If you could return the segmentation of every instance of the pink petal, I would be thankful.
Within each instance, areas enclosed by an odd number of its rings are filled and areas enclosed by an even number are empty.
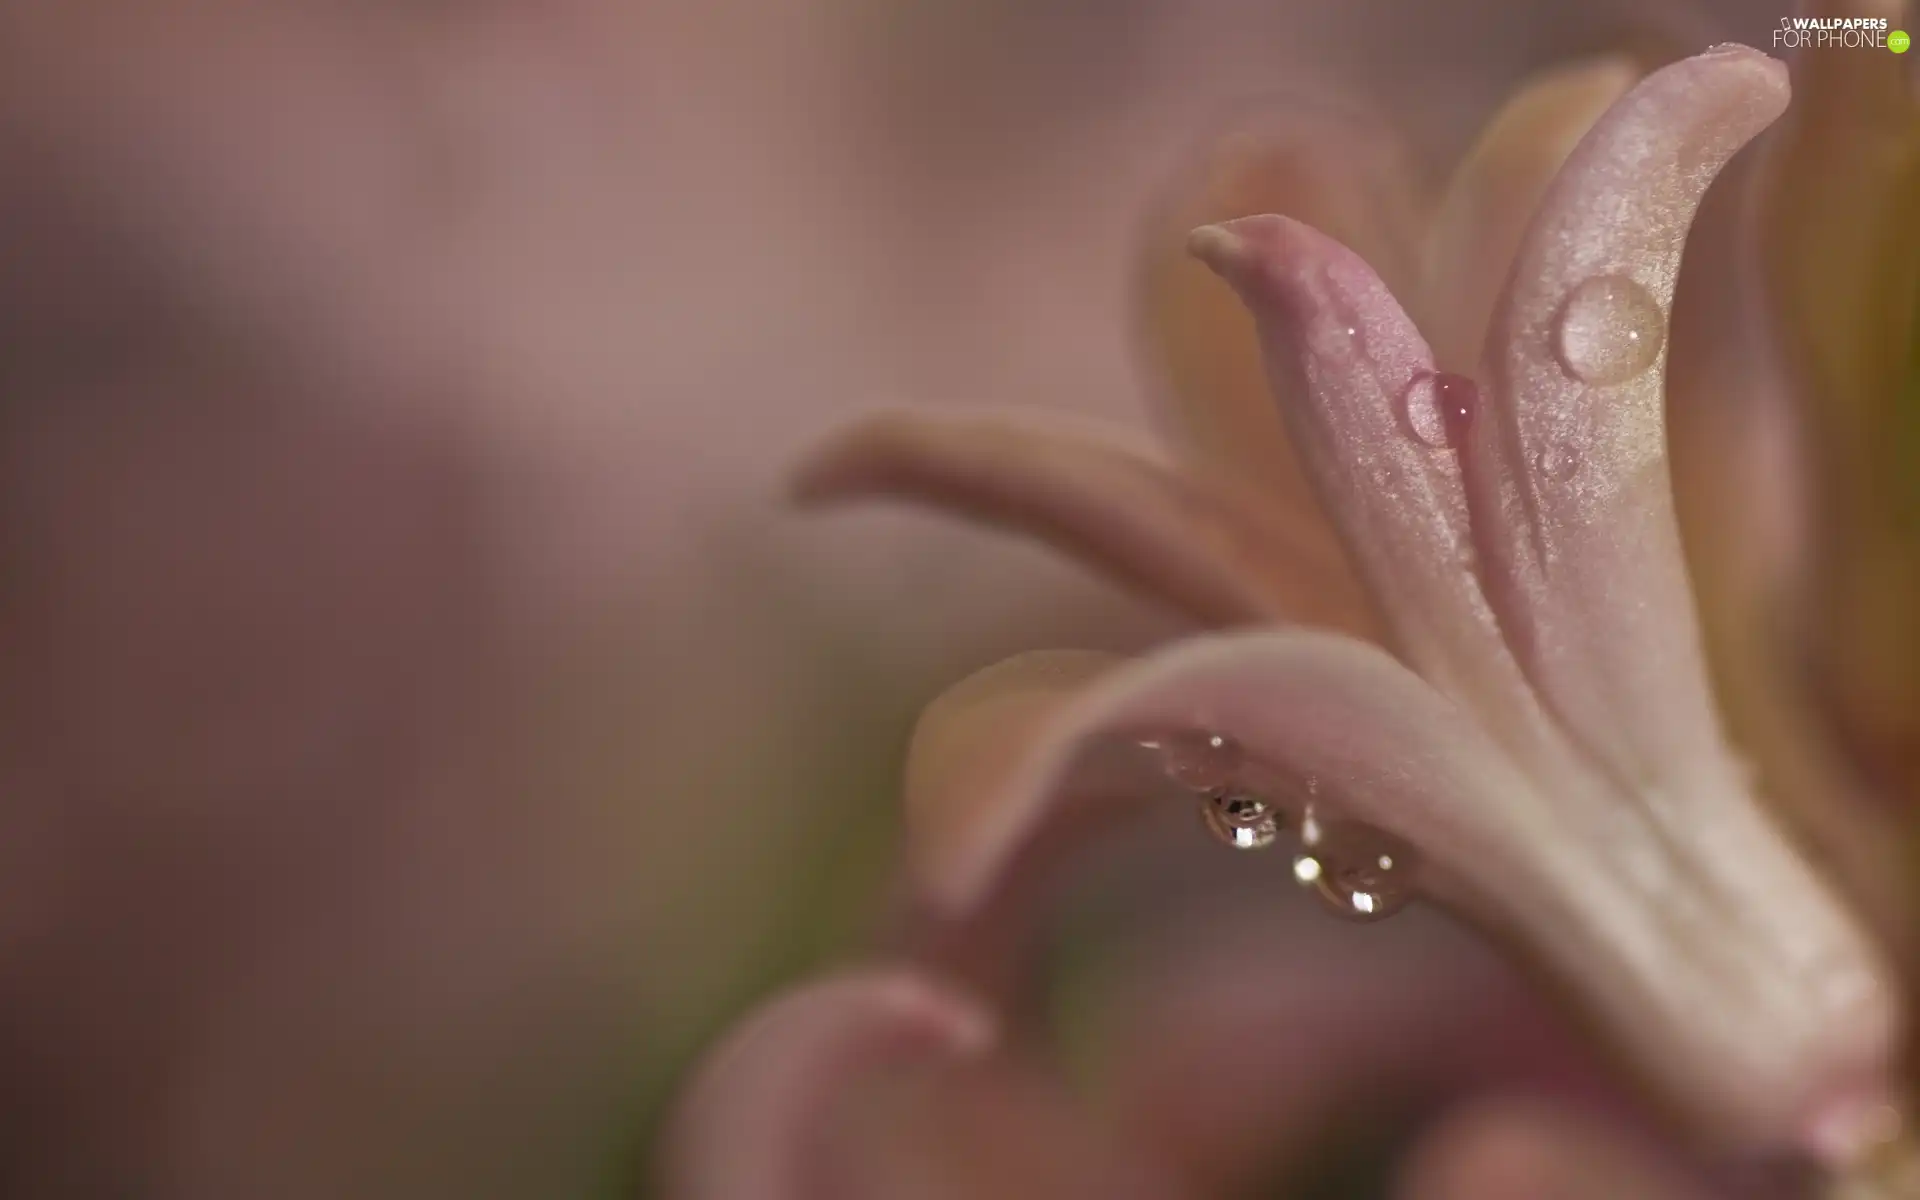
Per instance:
[[[673,1200],[822,1200],[841,1195],[831,1161],[838,1100],[852,1086],[892,1067],[978,1055],[994,1041],[993,1019],[969,999],[908,971],[872,971],[803,987],[765,1006],[728,1035],[700,1067],[665,1134],[665,1194]]]
[[[1273,494],[1276,503],[1312,512],[1314,501],[1269,389],[1252,323],[1232,292],[1184,252],[1187,233],[1198,225],[1263,213],[1281,213],[1327,231],[1366,257],[1394,287],[1415,284],[1428,191],[1399,129],[1383,114],[1330,105],[1307,96],[1287,96],[1259,109],[1221,131],[1182,173],[1154,219],[1147,249],[1142,302],[1145,339],[1166,384],[1168,414],[1181,443],[1200,459]]]
[[[1351,251],[1305,225],[1279,216],[1260,216],[1199,229],[1191,240],[1192,251],[1230,282],[1256,316],[1275,396],[1299,398],[1282,408],[1303,461],[1363,580],[1369,585],[1404,658],[1444,692],[1471,700],[1496,718],[1495,727],[1530,744],[1542,740],[1537,706],[1510,655],[1475,574],[1467,505],[1456,455],[1417,437],[1408,410],[1409,390],[1435,370],[1422,336],[1373,271]]]
[[[795,487],[800,499],[813,502],[879,495],[908,497],[1032,534],[1207,623],[1229,625],[1292,619],[1362,633],[1374,624],[1367,601],[1355,588],[1338,547],[1309,514],[1289,518],[1226,482],[1182,472],[1066,423],[1004,418],[966,418],[902,412],[873,417],[838,435],[801,468]]]
[[[987,667],[946,690],[922,712],[911,741],[904,775],[905,867],[911,880],[942,879],[963,871],[999,816],[994,803],[1004,795],[1011,776],[1022,769],[1057,716],[1126,659],[1092,651],[1052,650],[1026,653]],[[996,887],[989,906],[957,924],[938,920],[909,924],[906,940],[916,954],[989,996],[1012,995],[1020,985],[1034,925],[1027,875],[1043,885],[1050,856],[1041,846],[1027,858],[1025,871],[1015,868]],[[1110,800],[1095,815],[1111,818],[1111,797],[1129,794],[1124,761],[1105,771],[1079,770],[1054,799],[1061,813],[1071,812],[1079,795],[1099,792]],[[1076,839],[1082,829],[1062,817],[1053,848]]]
[[[1555,173],[1600,115],[1633,85],[1638,74],[1631,59],[1608,57],[1546,71],[1522,86],[1498,112],[1451,176],[1429,234],[1422,319],[1439,361],[1453,370],[1472,373],[1485,341],[1488,321],[1505,286],[1519,243]]]
[[[918,869],[935,874],[942,872],[941,855],[976,840],[975,825],[986,816],[978,806],[999,792],[1008,774],[1022,763],[1034,739],[1043,735],[1052,716],[1085,691],[1088,685],[1123,661],[1119,656],[1089,651],[1058,650],[1026,653],[982,670],[950,688],[924,710],[913,734],[906,770],[905,804],[910,854],[931,856]]]
[[[1790,850],[1727,817],[1702,848],[1633,810],[1596,801],[1575,778],[1553,794],[1536,789],[1466,714],[1384,653],[1349,639],[1294,631],[1198,638],[1111,674],[1057,714],[998,795],[981,800],[966,846],[952,848],[922,885],[931,899],[957,915],[979,908],[1022,849],[1046,836],[1060,784],[1086,747],[1141,731],[1199,727],[1234,737],[1260,762],[1315,790],[1316,802],[1396,834],[1420,849],[1430,862],[1432,887],[1550,964],[1646,1073],[1714,1133],[1751,1141],[1798,1139],[1817,1110],[1880,1087],[1897,1021],[1893,990],[1884,968]],[[1719,853],[1721,836],[1739,856],[1737,879]]]
[[[1518,253],[1509,289],[1494,317],[1486,353],[1488,420],[1477,423],[1462,455],[1488,593],[1527,674],[1579,737],[1633,787],[1695,785],[1672,776],[1684,764],[1724,788],[1727,774],[1678,537],[1667,465],[1662,381],[1668,316],[1684,240],[1699,200],[1725,161],[1783,111],[1789,93],[1782,65],[1745,47],[1723,47],[1656,72],[1612,108],[1577,149],[1555,182]],[[1647,365],[1636,374],[1600,353],[1621,348],[1637,316]],[[1627,279],[1602,298],[1593,281]]]
[[[1647,1147],[1593,1118],[1537,1101],[1510,1099],[1487,1102],[1454,1117],[1429,1137],[1407,1165],[1396,1195],[1400,1200],[1619,1200],[1707,1200],[1713,1193]]]
[[[1243,1195],[1308,1154],[1333,1129],[1499,1082],[1524,1079],[1561,1089],[1597,1090],[1592,1053],[1545,999],[1530,991],[1519,974],[1451,922],[1412,912],[1356,937],[1352,928],[1317,914],[1311,897],[1290,886],[1276,895],[1242,888],[1156,915],[1147,936],[1128,940],[1120,986],[1102,990],[1112,998],[1081,1018],[1099,1034],[1097,1080],[1135,1145],[1147,1146],[1219,1195]]]
[[[924,1080],[878,1098],[865,1128],[868,1163],[857,1188],[835,1194],[831,1200],[1191,1200],[1193,1194],[1142,1146],[1119,1136],[1064,1081],[1040,1065],[1004,1057]]]

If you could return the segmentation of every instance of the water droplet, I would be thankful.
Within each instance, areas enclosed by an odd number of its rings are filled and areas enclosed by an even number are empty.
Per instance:
[[[1664,343],[1666,322],[1664,310],[1646,288],[1625,275],[1605,274],[1584,280],[1570,293],[1558,320],[1556,351],[1564,368],[1575,378],[1593,385],[1618,384],[1646,372],[1657,360]]]
[[[1161,736],[1153,743],[1159,751],[1163,769],[1172,780],[1191,790],[1204,793],[1219,792],[1233,785],[1244,759],[1241,745],[1229,736],[1202,730],[1178,730]]]
[[[1534,467],[1539,476],[1551,481],[1563,483],[1569,481],[1577,472],[1579,465],[1579,457],[1569,446],[1558,443],[1551,443],[1539,449],[1534,456]]]
[[[1436,449],[1460,445],[1465,439],[1478,404],[1478,387],[1472,380],[1456,374],[1423,372],[1416,376],[1403,395],[1403,415],[1408,429],[1421,443]]]
[[[1202,815],[1208,830],[1225,843],[1236,848],[1253,850],[1267,848],[1278,838],[1280,824],[1278,812],[1264,800],[1245,791],[1227,790],[1208,797],[1202,804]]]
[[[1309,808],[1302,818],[1301,848],[1293,863],[1294,876],[1301,885],[1313,887],[1325,904],[1336,914],[1359,921],[1379,920],[1401,910],[1412,897],[1412,882],[1419,866],[1416,852],[1389,834],[1360,822],[1323,819]]]

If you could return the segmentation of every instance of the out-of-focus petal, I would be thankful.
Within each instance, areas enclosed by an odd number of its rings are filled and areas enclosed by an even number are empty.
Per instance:
[[[905,811],[908,869],[918,876],[936,878],[950,874],[949,858],[966,854],[986,835],[981,826],[997,819],[990,804],[1005,791],[1009,775],[1022,767],[1061,710],[1085,691],[1088,685],[1123,661],[1119,656],[1090,651],[1058,650],[1026,653],[975,673],[943,693],[922,713],[911,741],[905,775]]]
[[[1920,110],[1909,73],[1914,55],[1816,48],[1800,52],[1794,63],[1796,101],[1768,158],[1759,193],[1768,288],[1781,342],[1796,375],[1821,489],[1817,600],[1824,617],[1812,631],[1834,684],[1831,692],[1860,748],[1912,794],[1920,794],[1920,763],[1908,758],[1920,726],[1920,586],[1920,395],[1906,385],[1920,350]],[[1813,16],[1886,18],[1891,28],[1914,31],[1920,10],[1896,0],[1815,0],[1802,7]]]
[[[1515,970],[1470,934],[1432,913],[1409,912],[1358,937],[1350,926],[1324,920],[1310,895],[1287,883],[1273,894],[1240,889],[1161,914],[1121,960],[1122,979],[1086,1018],[1094,1033],[1095,1081],[1132,1143],[1149,1148],[1215,1195],[1244,1195],[1312,1154],[1318,1145],[1359,1123],[1372,1126],[1489,1086],[1518,1080],[1586,1093],[1599,1090],[1598,1067],[1587,1047]],[[1381,1112],[1381,1097],[1393,1096],[1395,1112]]]
[[[795,492],[808,502],[883,495],[907,497],[1035,535],[1204,622],[1216,625],[1263,623],[1286,619],[1362,633],[1374,626],[1369,603],[1353,582],[1337,544],[1314,521],[1277,511],[1227,482],[1182,471],[1073,424],[1007,418],[953,417],[901,412],[880,415],[857,424],[821,448],[799,473]]]
[[[665,1195],[673,1200],[821,1200],[841,1196],[834,1154],[847,1148],[832,1145],[844,1092],[888,1067],[972,1056],[987,1050],[995,1036],[993,1019],[971,1000],[921,976],[904,971],[874,971],[809,985],[769,1003],[730,1033],[702,1064],[664,1136]]]
[[[1191,1194],[1140,1145],[1122,1139],[1057,1077],[1035,1065],[995,1059],[963,1072],[918,1080],[883,1097],[864,1126],[870,1148],[860,1188],[835,1196],[833,1200],[1177,1200]]]
[[[1811,470],[1800,417],[1766,325],[1751,221],[1752,189],[1764,160],[1733,164],[1704,202],[1690,232],[1676,295],[1666,378],[1667,420],[1676,508],[1719,704],[1735,746],[1757,770],[1755,788],[1892,949],[1911,945],[1916,914],[1901,815],[1874,793],[1835,741],[1832,719],[1814,703],[1800,607],[1807,601],[1813,570]]]
[[[1378,649],[1327,634],[1291,633],[1205,636],[1118,670],[1059,713],[1000,795],[983,803],[974,843],[946,858],[945,873],[921,881],[929,897],[955,914],[978,907],[1024,846],[1045,835],[1059,783],[1086,747],[1134,731],[1203,727],[1239,741],[1250,757],[1291,781],[1269,798],[1282,808],[1297,807],[1309,793],[1324,811],[1369,823],[1413,844],[1429,861],[1422,885],[1512,936],[1569,983],[1636,1064],[1711,1134],[1748,1142],[1796,1141],[1826,1108],[1883,1086],[1898,1018],[1885,968],[1823,893],[1796,855],[1728,818],[1709,831],[1715,846],[1678,842],[1638,808],[1600,803],[1572,788],[1547,795],[1522,776],[1469,716]],[[1721,837],[1743,857],[1737,888],[1715,858]]]
[[[1808,600],[1812,548],[1805,443],[1785,385],[1751,323],[1755,297],[1748,243],[1736,221],[1709,221],[1705,208],[1689,242],[1678,298],[1667,386],[1676,504],[1722,712],[1734,743],[1757,770],[1754,788],[1791,829],[1896,954],[1912,943],[1916,914],[1903,814],[1875,793],[1835,741],[1831,715],[1819,711],[1804,653],[1804,620],[1797,611]],[[1707,204],[1724,215],[1744,197],[1718,192]]]
[[[1708,1200],[1714,1193],[1649,1150],[1598,1121],[1537,1101],[1517,1098],[1486,1102],[1454,1117],[1428,1137],[1405,1167],[1395,1195],[1402,1200],[1620,1200]]]
[[[1425,214],[1425,188],[1410,154],[1389,122],[1357,110],[1337,109],[1290,96],[1233,125],[1184,171],[1176,190],[1153,218],[1144,273],[1144,338],[1168,390],[1173,425],[1196,456],[1272,493],[1280,503],[1307,513],[1318,511],[1270,394],[1252,321],[1232,293],[1184,251],[1188,232],[1198,226],[1262,213],[1284,214],[1326,231],[1368,260],[1396,290],[1417,283],[1415,248]]]
[[[1547,71],[1521,87],[1494,117],[1451,176],[1428,235],[1423,290],[1428,299],[1424,325],[1439,363],[1470,375],[1478,364],[1491,314],[1504,286],[1522,237],[1555,173],[1600,115],[1632,86],[1639,74],[1631,58],[1611,56]]]
[[[1510,284],[1492,319],[1486,353],[1487,413],[1466,438],[1461,457],[1488,596],[1526,673],[1581,740],[1632,787],[1694,784],[1671,778],[1678,763],[1718,784],[1727,775],[1679,540],[1667,462],[1662,382],[1669,311],[1686,232],[1702,195],[1725,161],[1783,111],[1788,95],[1785,67],[1751,48],[1726,46],[1666,68],[1647,78],[1603,116],[1555,180],[1516,257]]]
[[[1379,604],[1398,649],[1423,675],[1453,697],[1470,697],[1495,719],[1503,735],[1537,728],[1537,708],[1513,662],[1475,572],[1469,519],[1459,463],[1447,445],[1453,428],[1443,399],[1432,394],[1433,361],[1425,340],[1377,275],[1351,250],[1288,217],[1258,216],[1202,228],[1192,236],[1193,252],[1232,284],[1256,317],[1274,390],[1324,505]]]

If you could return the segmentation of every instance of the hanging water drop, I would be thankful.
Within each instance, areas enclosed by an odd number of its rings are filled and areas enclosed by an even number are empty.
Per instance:
[[[1159,751],[1162,768],[1169,778],[1192,791],[1204,793],[1217,793],[1235,784],[1244,759],[1244,751],[1236,740],[1226,735],[1205,730],[1192,729],[1168,732],[1148,744]]]
[[[1206,797],[1201,808],[1203,819],[1209,831],[1225,843],[1238,849],[1257,850],[1271,846],[1278,836],[1280,825],[1278,812],[1264,800],[1245,791],[1228,790]]]
[[[1327,907],[1338,915],[1360,921],[1379,920],[1401,910],[1411,898],[1413,880],[1419,862],[1413,849],[1382,831],[1359,822],[1323,819],[1309,807],[1301,822],[1301,849],[1292,864],[1297,883],[1312,887]]]
[[[1557,325],[1556,352],[1567,373],[1585,383],[1602,386],[1621,383],[1641,375],[1656,363],[1664,343],[1666,320],[1662,307],[1645,287],[1625,275],[1605,274],[1587,279],[1573,289],[1563,307]]]
[[[1417,440],[1431,448],[1442,449],[1460,445],[1465,439],[1478,404],[1478,387],[1472,380],[1458,374],[1423,372],[1414,378],[1402,396],[1402,415],[1408,429]]]

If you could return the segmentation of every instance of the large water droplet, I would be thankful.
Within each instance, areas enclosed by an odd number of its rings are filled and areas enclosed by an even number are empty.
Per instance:
[[[1413,379],[1402,397],[1403,418],[1409,431],[1423,444],[1436,449],[1461,445],[1470,427],[1478,402],[1478,387],[1472,380],[1458,374],[1423,372]]]
[[[1418,868],[1417,853],[1403,842],[1371,826],[1355,821],[1323,819],[1309,807],[1302,820],[1300,848],[1292,868],[1299,884],[1312,887],[1329,909],[1341,916],[1360,921],[1379,920],[1401,910],[1412,897],[1413,880]]]
[[[1587,279],[1574,288],[1560,313],[1555,349],[1565,370],[1575,378],[1595,386],[1622,383],[1647,371],[1657,360],[1665,340],[1665,312],[1647,289],[1629,277],[1616,274],[1604,274]]]
[[[1278,835],[1280,827],[1279,812],[1262,799],[1245,791],[1227,790],[1208,797],[1202,804],[1202,817],[1209,831],[1225,843],[1239,849],[1263,849],[1273,844]]]
[[[1214,793],[1233,786],[1245,757],[1239,742],[1228,736],[1203,730],[1178,730],[1162,735],[1152,743],[1159,751],[1163,769],[1172,780],[1191,790],[1204,793]]]

